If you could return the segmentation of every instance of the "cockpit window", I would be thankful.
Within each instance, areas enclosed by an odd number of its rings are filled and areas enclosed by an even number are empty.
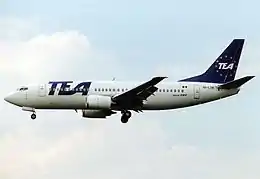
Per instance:
[[[17,90],[19,91],[24,91],[28,90],[28,87],[22,87]]]

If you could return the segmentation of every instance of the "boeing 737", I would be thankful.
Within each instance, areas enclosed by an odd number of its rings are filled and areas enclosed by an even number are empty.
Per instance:
[[[102,81],[50,81],[42,84],[22,86],[3,99],[8,102],[22,108],[22,110],[32,112],[31,119],[36,119],[36,109],[55,109],[78,110],[82,111],[82,117],[89,118],[105,118],[121,111],[121,122],[126,124],[131,116],[131,112],[142,112],[145,110],[167,110],[193,106],[217,100],[238,94],[242,85],[253,78],[255,76],[247,76],[235,80],[236,73],[245,39],[234,39],[218,58],[215,61],[203,74],[187,78],[174,82],[162,81],[168,77],[161,76],[157,76],[145,82]]]

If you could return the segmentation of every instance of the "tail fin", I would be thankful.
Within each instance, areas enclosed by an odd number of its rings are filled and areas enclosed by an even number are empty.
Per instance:
[[[208,69],[206,72],[200,75],[184,79],[178,81],[197,82],[220,83],[226,83],[234,80],[239,62],[240,57],[244,43],[244,39],[234,39],[230,44],[224,51]]]

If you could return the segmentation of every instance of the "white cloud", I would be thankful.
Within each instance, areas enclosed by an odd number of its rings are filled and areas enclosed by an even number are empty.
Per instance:
[[[36,80],[38,78],[50,77],[60,72],[64,69],[68,70],[73,62],[77,64],[77,58],[84,56],[89,55],[89,42],[85,36],[76,32],[59,32],[51,35],[39,35],[27,41],[9,42],[4,41],[1,46],[6,48],[2,48],[1,53],[1,62],[2,60],[1,72],[12,74],[21,75],[27,78]]]
[[[26,20],[12,17],[8,17],[2,18],[0,16],[0,27],[1,25],[0,34],[0,39],[4,39],[10,41],[24,40],[34,35],[36,35],[39,30],[40,27],[38,23],[35,21],[31,19]]]
[[[0,56],[1,62],[0,73],[8,75],[10,74],[18,76],[22,75],[24,78],[32,80],[46,80],[52,78],[69,79],[77,76],[78,78],[91,80],[91,74],[96,74],[97,77],[101,77],[101,73],[113,76],[113,73],[112,69],[117,67],[118,63],[107,54],[99,54],[96,50],[91,48],[90,44],[86,36],[76,31],[66,31],[64,32],[57,32],[50,35],[39,35],[25,41],[19,41],[15,42],[5,41],[0,41]]]
[[[84,131],[83,129],[76,130],[67,133],[63,133],[63,136],[58,139],[44,136],[37,133],[36,129],[41,130],[39,125],[38,129],[36,126],[26,126],[15,129],[15,130],[7,133],[0,137],[1,146],[0,153],[0,178],[34,178],[38,175],[37,179],[46,172],[50,171],[53,166],[57,166],[62,165],[67,162],[67,158],[80,148],[84,147],[86,153],[90,154],[94,152],[92,150],[98,147],[102,141],[99,131],[98,126],[94,129],[88,129],[88,131]]]
[[[57,177],[67,179],[74,177],[79,179],[84,178],[89,178],[100,179],[105,177],[118,179],[122,178],[149,178],[153,179],[158,178],[179,178],[183,179],[196,178],[204,179],[211,178],[215,179],[219,178],[228,179],[232,178],[241,179],[249,177],[253,179],[257,179],[260,174],[257,168],[260,157],[258,152],[254,153],[247,153],[232,151],[220,151],[187,144],[173,144],[171,149],[167,135],[161,128],[159,123],[155,122],[147,123],[147,121],[138,123],[138,126],[130,122],[128,126],[119,124],[117,120],[115,123],[101,122],[99,121],[94,124],[87,122],[80,123],[83,126],[73,127],[73,130],[66,132],[62,132],[57,129],[63,136],[58,137],[46,128],[43,130],[41,125],[28,127],[24,127],[6,134],[0,138],[1,143],[0,156],[0,177],[13,179],[20,178],[36,178],[40,179],[45,178],[53,178]],[[145,130],[144,126],[149,127],[149,131]]]

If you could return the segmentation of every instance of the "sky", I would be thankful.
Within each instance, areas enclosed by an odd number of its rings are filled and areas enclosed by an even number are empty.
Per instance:
[[[260,41],[259,2],[255,0],[242,1],[228,0],[208,1],[204,0],[192,1],[175,1],[163,0],[159,1],[79,0],[70,1],[4,0],[0,3],[0,78],[1,82],[0,99],[23,84],[44,82],[48,80],[112,80],[148,80],[155,75],[168,76],[167,81],[175,81],[179,79],[204,72],[208,67],[234,38],[242,38],[246,39],[238,70],[237,77],[248,75],[257,75],[254,79],[244,86],[238,95],[225,99],[198,106],[168,111],[152,111],[139,114],[134,113],[128,124],[121,124],[119,114],[99,121],[85,119],[73,111],[37,111],[37,120],[30,120],[30,114],[4,101],[0,102],[0,179],[54,179],[58,178],[125,179],[131,178],[140,179],[147,178],[210,179],[256,179],[260,177],[259,164],[260,159],[259,122],[258,117],[260,113],[258,109],[260,62]]]

